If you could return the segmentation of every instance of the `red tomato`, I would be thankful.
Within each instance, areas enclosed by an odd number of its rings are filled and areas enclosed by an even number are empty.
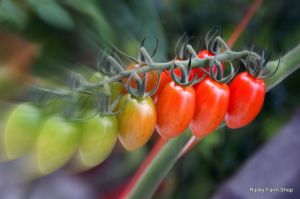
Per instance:
[[[262,79],[258,79],[252,76],[248,72],[243,72],[238,74],[229,85],[230,89],[230,100],[228,109],[227,113],[225,117],[225,122],[229,128],[239,128],[244,126],[248,124],[253,121],[260,111],[262,107],[264,100],[266,89],[265,83]]]
[[[157,91],[154,96],[155,98],[153,99],[157,99],[156,98],[161,92],[166,84],[172,81],[172,79],[171,75],[170,70],[165,70],[161,72],[160,79],[159,87],[158,87]],[[181,72],[179,68],[175,68],[174,71],[174,72],[177,76],[181,77]],[[191,73],[189,77],[189,81],[191,81],[194,76],[192,70]]]
[[[175,137],[182,133],[188,126],[192,119],[194,113],[195,105],[195,91],[192,86],[184,87],[178,85],[172,81],[167,84],[163,89],[157,99],[156,105],[157,117],[157,123],[156,128],[159,133],[162,137],[169,138]]]
[[[204,74],[203,70],[202,70],[199,68],[193,68],[191,72],[190,78],[192,79],[193,78],[198,75],[198,78],[201,78]],[[215,55],[211,52],[207,50],[201,50],[203,51],[199,51],[198,56],[198,58],[205,58],[214,56]],[[208,66],[203,68],[208,72],[210,71]],[[214,68],[214,72],[215,74],[217,70],[215,66]],[[222,68],[224,71],[224,65],[222,62]],[[198,84],[197,84],[193,86],[195,87],[193,88],[196,88]]]
[[[198,57],[201,58],[205,58],[214,56],[214,53],[210,52],[210,51],[206,49],[204,50],[203,50],[199,52],[198,53]]]
[[[200,82],[196,89],[196,102],[195,113],[192,121],[190,127],[194,136],[199,137],[203,137],[210,133],[218,127],[222,121],[227,111],[228,106],[229,102],[229,88],[227,84],[218,83],[210,78],[206,78]]]
[[[158,88],[155,94],[154,95],[155,100],[156,98],[161,92],[166,84],[170,82],[172,80],[170,74],[171,73],[167,70],[165,70],[161,72],[160,76],[160,80]]]
[[[143,146],[150,138],[155,128],[156,119],[156,115],[155,106],[153,100],[149,97],[138,99],[128,94],[121,98],[117,110],[122,107],[125,102],[126,104],[123,111],[117,115],[119,132],[118,136],[121,143],[128,151],[135,150]]]
[[[145,81],[146,86],[146,90],[147,92],[151,91],[155,87],[158,80],[157,77],[157,72],[155,71],[151,71],[146,73],[146,78],[144,74],[141,74],[140,77],[143,78],[145,77],[146,79],[146,83]],[[127,70],[130,70],[139,68],[139,65],[137,64],[132,64],[127,67]],[[136,88],[137,88],[136,82],[133,79],[130,83],[131,87]],[[124,85],[126,85],[128,80],[128,78],[124,78],[122,81]],[[127,91],[125,87],[123,87],[123,93],[127,93]]]

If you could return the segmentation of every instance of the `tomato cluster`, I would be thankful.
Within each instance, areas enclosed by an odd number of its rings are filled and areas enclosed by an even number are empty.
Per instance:
[[[205,136],[212,132],[221,124],[224,118],[228,128],[240,128],[248,124],[255,119],[262,107],[266,90],[264,80],[254,77],[247,72],[243,72],[237,75],[229,84],[217,82],[208,76],[194,86],[189,86],[185,87],[178,85],[172,81],[169,71],[163,71],[160,77],[161,81],[156,97],[157,123],[156,128],[159,134],[166,138],[172,138],[181,134],[185,128],[190,127],[194,136],[200,138]],[[205,72],[209,73],[210,67],[204,67],[204,69],[196,68],[192,69],[190,75],[189,79],[199,76],[205,75]],[[213,56],[215,55],[207,50],[203,50],[198,53],[198,58],[204,58]],[[224,65],[222,62],[222,67],[224,71]],[[215,73],[216,68],[212,67]],[[178,74],[178,70],[173,72]]]
[[[176,68],[161,71],[160,76],[155,72],[151,71],[143,75],[137,75],[145,82],[131,81],[131,77],[122,81],[127,84],[126,88],[119,82],[109,84],[110,97],[105,106],[95,111],[95,98],[90,98],[87,102],[86,120],[78,122],[69,120],[60,114],[45,114],[43,110],[30,103],[25,103],[17,106],[9,115],[5,128],[4,141],[8,159],[15,159],[30,154],[34,163],[42,174],[47,174],[65,165],[75,154],[75,159],[83,169],[93,167],[99,164],[107,158],[114,148],[118,139],[125,149],[130,151],[141,148],[151,137],[155,129],[163,138],[170,139],[178,136],[189,126],[195,137],[201,138],[214,131],[224,119],[229,128],[240,128],[250,123],[259,113],[263,104],[266,88],[263,80],[255,77],[247,72],[240,72],[229,84],[218,82],[208,75],[212,68],[216,72],[216,67],[206,67],[202,68],[192,68],[188,73],[188,77],[180,80],[190,81],[198,77],[206,77],[194,84],[180,84],[173,75],[183,76],[183,69]],[[88,81],[95,83],[108,78],[99,72],[95,72]],[[198,52],[198,58],[205,58],[215,55],[207,50]],[[159,82],[156,93],[151,97],[147,94]],[[106,93],[105,88],[98,88],[90,91],[97,93]],[[129,65],[128,71],[142,66],[136,65]],[[108,107],[118,102],[110,112]],[[118,98],[123,92],[123,97]],[[96,116],[90,118],[91,114]]]
[[[117,120],[115,116],[97,116],[82,122],[75,122],[69,121],[61,115],[54,115],[48,116],[40,109],[29,103],[24,103],[16,107],[9,115],[6,125],[4,135],[4,145],[6,150],[7,158],[11,160],[24,156],[29,156],[40,174],[46,174],[52,172],[61,167],[71,159],[75,153],[77,162],[82,169],[90,168],[99,164],[110,154],[115,145],[117,140],[118,124]]]

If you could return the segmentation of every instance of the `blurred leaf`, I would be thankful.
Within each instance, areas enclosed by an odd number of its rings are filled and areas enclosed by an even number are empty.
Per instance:
[[[132,12],[135,14],[136,18],[136,25],[135,23],[137,37],[141,40],[145,37],[152,37],[159,40],[159,46],[157,54],[157,59],[160,60],[165,60],[167,51],[167,39],[166,41],[164,30],[162,25],[158,14],[153,1],[149,0],[144,0],[146,1],[131,1],[130,3],[132,7]]]
[[[26,25],[28,18],[27,14],[16,5],[10,0],[4,0],[0,1],[0,24],[6,24],[14,26],[17,28],[22,28]]]
[[[211,133],[200,142],[198,148],[197,146],[199,153],[206,157],[211,157],[213,152],[213,148],[216,147],[217,144],[220,143],[223,135],[222,136],[224,130],[223,129],[219,129],[212,133]]]
[[[70,29],[74,28],[74,23],[72,18],[68,12],[59,4],[54,0],[28,0],[29,5],[31,6],[39,17],[47,23],[56,27],[64,29]]]
[[[94,1],[90,0],[83,1],[81,0],[65,0],[62,2],[74,9],[90,17],[95,20],[95,24],[99,29],[99,34],[100,34],[105,37],[109,36],[111,38],[110,39],[114,40],[114,33],[107,20],[103,14],[100,9],[100,6],[95,4]]]

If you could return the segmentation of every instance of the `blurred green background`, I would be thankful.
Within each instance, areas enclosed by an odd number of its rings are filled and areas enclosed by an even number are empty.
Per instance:
[[[227,40],[253,1],[226,0],[122,0],[99,1],[93,0],[0,0],[0,89],[1,103],[14,102],[19,100],[24,94],[23,79],[37,78],[45,85],[53,86],[55,82],[63,83],[65,78],[63,71],[68,69],[84,73],[97,67],[96,58],[100,48],[107,48],[114,46],[132,56],[136,56],[140,42],[144,37],[148,37],[146,45],[150,50],[154,48],[155,39],[159,40],[158,53],[154,60],[161,61],[171,60],[174,55],[174,47],[179,36],[185,32],[195,37],[194,41],[196,45],[199,39],[203,39],[207,31],[215,25],[221,25],[224,31],[224,39]],[[268,93],[262,112],[256,120],[247,127],[237,130],[230,130],[225,128],[207,137],[187,155],[178,162],[161,187],[155,197],[160,198],[208,198],[215,192],[220,185],[236,172],[241,165],[255,152],[277,133],[279,129],[289,121],[299,105],[300,93],[299,83],[300,71],[296,71],[293,75]],[[298,44],[300,40],[300,1],[294,0],[284,1],[264,1],[239,39],[232,49],[240,50],[248,48],[253,44],[259,49],[263,49],[272,54],[272,59],[276,59]],[[152,146],[154,142],[150,142],[146,147],[136,152],[125,152],[119,145],[106,162],[91,171],[76,176],[88,187],[92,198],[114,198],[116,193],[122,189]],[[39,179],[23,185],[28,188],[39,183]]]

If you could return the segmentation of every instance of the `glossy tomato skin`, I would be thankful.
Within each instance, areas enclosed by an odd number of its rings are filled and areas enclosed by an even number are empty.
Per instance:
[[[3,139],[6,153],[7,153],[7,158],[11,160],[11,159],[15,159],[32,151],[33,147],[33,143],[35,143],[38,133],[39,128],[42,122],[42,116],[41,112],[38,108],[33,105],[29,103],[22,103],[24,104],[17,105],[12,111],[9,115],[5,128]]]
[[[135,150],[140,148],[149,140],[152,135],[155,128],[156,118],[156,114],[155,105],[151,97],[147,97],[139,99],[133,97],[129,94],[125,94],[121,99],[117,109],[120,109],[125,102],[126,104],[122,112],[118,114],[117,118],[118,120],[119,132],[118,136],[120,141],[124,148],[130,151]]]
[[[78,126],[74,123],[66,121],[62,116],[54,115],[47,119],[42,126],[39,132],[39,135],[36,143],[34,155],[34,162],[37,166],[40,173],[44,175],[52,172],[58,169],[64,165],[72,156],[75,152],[78,146],[81,132]]]
[[[171,82],[172,81],[171,72],[170,70],[165,70],[161,72],[160,79],[159,87],[158,87],[157,91],[154,96],[155,96],[155,102],[157,99],[157,97],[161,92],[167,83]],[[175,68],[174,71],[175,74],[179,77],[181,77],[181,72],[179,68]],[[192,70],[189,77],[189,81],[191,81],[194,76],[195,76],[193,70],[195,69],[192,69]]]
[[[214,56],[215,55],[211,52],[205,49],[206,50],[199,51],[198,54],[198,58],[205,58]],[[203,76],[204,74],[204,72],[199,68],[193,68],[191,72],[191,76],[192,78],[197,75],[198,75],[199,78]],[[209,72],[209,67],[205,67],[204,69],[208,72]]]
[[[228,111],[225,117],[225,121],[228,127],[233,129],[242,127],[248,124],[253,121],[260,111],[263,105],[266,89],[264,80],[255,78],[246,72],[242,72],[235,77],[229,85],[230,89],[230,100],[229,104]]]
[[[214,56],[214,53],[210,52],[210,51],[206,49],[198,52],[198,57],[201,58],[205,58]]]
[[[156,105],[157,117],[157,123],[156,128],[158,132],[162,137],[167,138],[172,138],[177,136],[181,134],[188,126],[192,119],[194,113],[195,107],[195,92],[194,88],[190,86],[184,87],[178,85],[172,81],[165,85],[163,89],[157,99]]]
[[[157,97],[161,92],[167,83],[169,83],[172,79],[169,71],[167,70],[165,70],[161,72],[160,76],[160,80],[158,88],[155,94],[154,95],[155,102],[158,99],[156,99]]]
[[[210,52],[209,50],[205,49],[206,50],[199,51],[198,56],[198,58],[205,58],[215,56],[214,53]],[[191,75],[190,77],[192,78],[198,75],[199,79],[200,78],[204,75],[203,69],[202,71],[200,68],[195,68],[191,70]],[[209,66],[205,67],[203,68],[208,72],[210,72]],[[215,74],[217,70],[214,66],[214,72]],[[222,67],[224,71],[224,63],[222,63]],[[194,86],[195,89],[199,83],[195,85]]]
[[[112,151],[116,143],[117,139],[118,128],[118,124],[116,116],[98,116],[98,115],[84,122],[82,126],[82,135],[81,140],[79,146],[79,159],[84,167],[90,168],[95,166],[99,164],[105,160],[109,155]]]
[[[229,88],[227,84],[218,83],[210,78],[206,78],[200,82],[196,89],[196,104],[195,113],[192,121],[190,125],[191,130],[194,136],[199,137],[203,137],[209,134],[219,126],[223,120],[228,108],[229,100],[229,94],[230,96]]]

